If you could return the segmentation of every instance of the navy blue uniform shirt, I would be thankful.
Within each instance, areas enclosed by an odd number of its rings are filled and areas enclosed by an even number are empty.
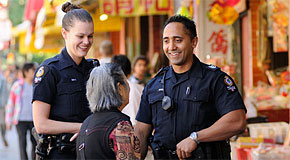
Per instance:
[[[49,119],[68,122],[83,122],[87,116],[91,114],[86,96],[86,83],[89,77],[90,72],[93,67],[93,63],[89,62],[83,58],[80,64],[78,65],[74,62],[67,52],[65,47],[61,52],[61,53],[51,58],[44,61],[37,70],[34,77],[33,90],[33,101],[38,100],[50,104],[51,106]]]
[[[171,66],[162,69],[161,73],[157,74],[146,86],[143,91],[139,110],[135,119],[141,122],[153,125],[154,130],[155,129],[153,141],[166,148],[175,150],[176,144],[190,135],[194,131],[198,131],[209,127],[217,121],[222,116],[234,110],[241,109],[246,110],[243,100],[233,80],[225,73],[215,66],[201,63],[197,57],[194,55],[194,61],[190,70],[180,76],[178,80]],[[171,112],[165,111],[162,107],[162,100],[164,96],[162,80],[165,73],[165,95],[171,97],[174,102],[174,108]]]

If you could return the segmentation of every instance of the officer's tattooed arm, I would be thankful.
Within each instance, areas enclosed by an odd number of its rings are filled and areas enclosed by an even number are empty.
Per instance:
[[[149,137],[152,133],[152,125],[137,121],[135,129],[135,134],[138,138],[140,140],[141,154],[141,158],[144,159],[147,154],[148,146],[148,139]]]

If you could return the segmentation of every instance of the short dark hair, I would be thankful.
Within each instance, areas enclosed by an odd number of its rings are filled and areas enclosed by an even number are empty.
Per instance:
[[[127,56],[123,55],[116,55],[112,57],[111,62],[112,63],[114,63],[120,66],[121,66],[121,68],[123,71],[126,77],[131,73],[131,63],[129,59],[128,60]]]
[[[62,28],[63,28],[68,31],[70,27],[73,27],[75,18],[76,19],[79,20],[83,22],[93,22],[93,20],[90,14],[85,10],[76,5],[69,3],[71,2],[67,2],[62,5],[62,11],[66,13],[64,16],[62,20]]]
[[[136,63],[140,60],[146,61],[145,62],[147,66],[148,64],[148,58],[147,60],[146,56],[142,55],[135,57],[133,61],[133,69],[135,67]]]
[[[24,79],[26,77],[25,72],[26,72],[32,68],[36,69],[35,68],[35,67],[34,63],[25,63],[22,68],[22,72]]]
[[[189,34],[191,40],[193,40],[193,38],[197,37],[196,25],[194,21],[184,16],[180,15],[175,15],[171,17],[165,22],[165,23],[163,27],[163,32],[165,28],[169,23],[176,22],[182,23],[184,26],[185,31],[188,35]]]

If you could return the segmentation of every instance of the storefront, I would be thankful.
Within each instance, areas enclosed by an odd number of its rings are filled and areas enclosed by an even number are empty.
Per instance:
[[[197,23],[198,35],[199,40],[198,49],[196,53],[200,59],[205,62],[211,64],[216,65],[229,74],[235,81],[239,89],[241,94],[243,94],[242,56],[242,43],[241,39],[242,31],[241,32],[242,19],[247,9],[245,0],[240,0],[226,1],[222,2],[217,0],[209,0],[205,1],[199,1],[199,3],[196,3],[197,15],[195,19]]]
[[[255,122],[255,124],[248,124],[249,129],[247,137],[241,137],[237,142],[237,155],[238,159],[289,159],[289,110],[290,106],[289,95],[290,91],[289,58],[289,2],[288,0],[257,0],[253,1],[247,1],[247,11],[239,15],[241,43],[241,64],[242,90],[244,93],[244,100],[248,110],[247,114],[248,122],[251,123]],[[234,27],[237,23],[236,21],[233,25]],[[282,146],[283,142],[286,146]]]
[[[238,159],[289,159],[290,155],[289,148],[290,134],[289,130],[290,86],[289,61],[289,20],[290,11],[289,6],[289,0],[257,0],[253,1],[231,0],[223,1],[215,0],[201,1],[197,5],[198,12],[196,20],[198,27],[199,47],[196,53],[204,62],[215,64],[234,78],[241,93],[243,94],[245,103],[248,111],[247,115],[249,131],[242,136],[249,136],[239,138],[232,149]],[[226,9],[226,5],[221,3],[244,3],[244,7],[239,12],[235,5],[227,5],[233,8],[238,12],[238,16],[231,25],[228,19],[233,18],[234,13],[230,14],[231,9]],[[287,147],[282,147],[283,142]],[[217,17],[212,17],[213,13]]]
[[[101,0],[99,4],[99,8],[101,13],[109,16],[109,17],[121,17],[124,22],[123,26],[119,34],[119,41],[113,44],[120,47],[119,52],[114,52],[117,54],[126,54],[130,60],[133,60],[135,56],[141,55],[145,55],[148,57],[155,57],[149,60],[152,68],[155,68],[155,73],[164,63],[164,59],[161,44],[161,34],[162,27],[168,16],[173,13],[174,1],[170,0],[144,0],[146,1],[138,0],[122,0],[118,1],[110,0]],[[115,39],[116,33],[115,36],[110,38],[113,41],[118,41]]]
[[[243,34],[245,41],[250,41],[251,43],[244,46],[252,49],[244,57],[250,67],[246,67],[244,76],[248,81],[243,82],[246,87],[244,88],[246,97],[245,101],[255,107],[256,112],[250,114],[263,116],[267,116],[270,121],[284,121],[289,122],[289,110],[290,106],[289,95],[290,90],[289,59],[289,30],[287,33],[289,21],[289,0],[283,0],[277,1],[271,0],[259,0],[261,1],[250,2],[249,5],[250,9],[248,13],[246,23],[251,25],[251,34]],[[252,38],[247,38],[247,36]]]

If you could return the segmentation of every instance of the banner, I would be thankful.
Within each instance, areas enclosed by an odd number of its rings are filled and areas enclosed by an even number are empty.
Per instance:
[[[273,51],[276,52],[287,52],[288,50],[287,31],[288,27],[289,13],[289,1],[287,0],[272,0],[268,3],[271,5],[272,13],[271,17],[270,18],[272,19],[273,35]]]
[[[153,15],[169,14],[172,8],[173,2],[173,0],[99,0],[99,4],[101,11],[101,13],[107,14],[113,16],[120,16],[127,17],[132,16]]]

